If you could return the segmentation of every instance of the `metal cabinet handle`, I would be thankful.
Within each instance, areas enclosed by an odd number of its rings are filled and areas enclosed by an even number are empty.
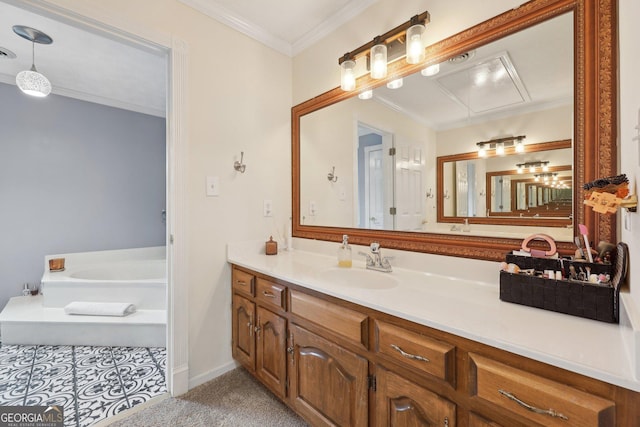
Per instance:
[[[272,293],[267,291],[263,291],[263,296],[270,298],[275,298],[275,294]]]
[[[241,286],[245,286],[248,284],[245,281],[241,280],[237,280],[237,284]]]
[[[431,362],[428,358],[421,356],[408,353],[402,350],[399,346],[392,344],[389,346],[400,353],[403,357],[414,360],[426,362]]]
[[[499,393],[511,400],[515,401],[519,405],[530,411],[535,412],[533,413],[548,415],[555,418],[559,418],[564,420],[568,420],[569,418],[561,413],[554,411],[556,410],[550,409],[546,410],[537,408],[524,402],[511,393],[501,389],[500,388]]]

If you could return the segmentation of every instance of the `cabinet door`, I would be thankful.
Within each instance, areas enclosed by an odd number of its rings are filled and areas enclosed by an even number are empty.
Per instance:
[[[377,385],[376,396],[376,425],[380,427],[394,427],[443,426],[454,427],[456,423],[456,407],[453,403],[430,391],[416,384],[411,382],[396,374],[378,366],[376,370],[376,381]]]
[[[290,402],[294,409],[315,426],[368,426],[368,363],[366,359],[295,325],[290,326],[290,353],[288,359],[290,386]]]
[[[242,296],[234,294],[232,302],[232,354],[235,359],[251,371],[255,371],[255,350],[254,327],[255,304]]]
[[[259,306],[257,309],[256,352],[256,373],[258,377],[280,397],[284,397],[286,392],[286,345],[287,341],[286,332],[286,319],[271,312]]]

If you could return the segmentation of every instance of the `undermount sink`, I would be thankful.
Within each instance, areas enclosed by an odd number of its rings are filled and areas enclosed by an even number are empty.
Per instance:
[[[387,273],[354,268],[340,268],[336,267],[323,270],[318,273],[317,277],[323,280],[346,287],[377,290],[390,289],[396,287],[398,283],[397,279]]]

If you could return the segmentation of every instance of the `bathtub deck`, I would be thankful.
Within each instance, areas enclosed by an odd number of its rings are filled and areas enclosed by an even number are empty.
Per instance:
[[[3,344],[81,345],[106,346],[166,347],[166,326],[167,314],[165,310],[140,310],[126,317],[66,315],[63,308],[43,307],[42,296],[22,296],[11,298],[0,314],[0,323],[1,339]]]

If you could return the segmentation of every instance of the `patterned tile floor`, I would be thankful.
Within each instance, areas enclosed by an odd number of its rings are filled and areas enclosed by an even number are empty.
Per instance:
[[[165,378],[166,350],[161,348],[23,345],[0,345],[0,406],[21,405],[40,406],[61,404],[64,408],[64,425],[76,427],[88,426],[167,392]]]

